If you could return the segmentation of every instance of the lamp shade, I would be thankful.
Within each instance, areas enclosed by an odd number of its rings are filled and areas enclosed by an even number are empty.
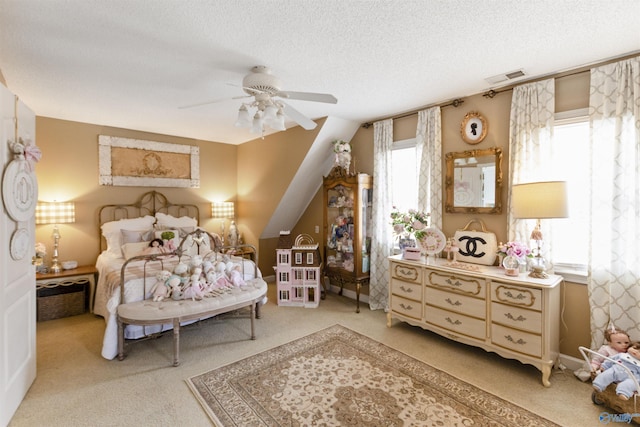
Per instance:
[[[234,202],[212,202],[211,206],[212,210],[212,217],[215,219],[234,219]]]
[[[71,202],[38,202],[35,211],[36,224],[50,224],[75,223],[75,203]]]
[[[549,181],[547,182],[538,182],[514,185],[512,188],[511,198],[511,202],[514,218],[525,219],[564,218],[568,217],[566,181]]]

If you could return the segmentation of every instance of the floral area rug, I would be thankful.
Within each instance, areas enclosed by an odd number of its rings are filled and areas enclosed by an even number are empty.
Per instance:
[[[557,426],[548,420],[462,381],[413,358],[342,326],[336,325],[278,347],[188,379],[189,386],[215,424],[219,426],[482,426]]]

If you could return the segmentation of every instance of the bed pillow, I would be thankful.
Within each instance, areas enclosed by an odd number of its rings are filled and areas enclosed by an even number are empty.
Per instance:
[[[127,219],[122,219],[117,221],[113,221],[105,223],[101,226],[102,234],[105,238],[107,244],[107,248],[106,252],[118,257],[122,257],[122,252],[121,247],[123,243],[121,230],[148,230],[152,228],[155,221],[153,216],[148,215],[143,217]]]
[[[139,241],[141,242],[130,243],[126,243],[122,245],[122,251],[124,259],[129,259],[135,256],[142,255],[143,251],[149,246],[150,241]]]
[[[205,255],[211,251],[211,244],[209,236],[205,233],[200,236],[202,236],[202,242],[198,245],[194,240],[195,236],[191,235],[186,238],[183,244],[183,249],[188,256]]]
[[[142,230],[127,230],[121,229],[122,245],[129,243],[145,242],[149,242],[153,239],[154,235],[154,229]]]
[[[198,225],[196,219],[186,216],[180,217],[178,218],[171,215],[166,214],[159,212],[155,214],[157,221],[157,227],[166,227],[178,229],[183,228],[191,227],[195,229]]]
[[[180,243],[181,239],[180,240],[179,230],[175,229],[169,229],[165,230],[155,230],[155,238],[163,240],[165,249],[166,250],[168,246],[168,240],[172,241],[172,247],[169,248],[169,250],[173,250],[177,249]],[[169,239],[163,238],[163,233],[173,233],[173,238]]]

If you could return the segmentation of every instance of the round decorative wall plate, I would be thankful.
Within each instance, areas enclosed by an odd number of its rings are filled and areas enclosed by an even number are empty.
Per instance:
[[[434,227],[430,227],[424,230],[426,235],[420,240],[420,244],[422,248],[427,255],[434,255],[442,251],[446,244],[446,237],[438,228]]]
[[[469,144],[478,144],[486,137],[488,129],[488,125],[486,120],[480,113],[474,112],[467,113],[462,121],[460,132],[464,141]]]
[[[9,163],[4,172],[2,191],[3,201],[8,214],[15,222],[22,222],[30,220],[34,214],[37,201],[37,181],[34,172],[29,170],[26,159],[15,159]]]
[[[22,259],[29,253],[30,247],[30,239],[29,234],[27,229],[23,228],[18,228],[13,234],[11,238],[10,245],[10,254],[12,259],[17,261]]]

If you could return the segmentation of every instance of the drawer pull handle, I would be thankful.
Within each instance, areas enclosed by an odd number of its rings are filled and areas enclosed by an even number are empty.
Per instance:
[[[505,294],[505,296],[515,300],[522,300],[526,298],[526,294],[525,296],[523,293],[518,293],[517,297],[516,295],[515,297],[510,291],[506,291]]]
[[[451,324],[454,325],[460,325],[463,323],[456,319],[454,322],[451,318],[447,317],[444,319]]]
[[[406,293],[412,293],[413,291],[413,289],[411,288],[405,288],[404,286],[400,286],[400,289]]]
[[[450,279],[447,279],[446,282],[447,283],[450,285],[458,287],[462,286],[462,283],[460,281],[456,280],[455,282]]]
[[[519,315],[516,319],[511,313],[507,313],[503,315],[511,320],[516,321],[526,321],[526,318],[521,315]]]
[[[400,307],[406,310],[412,310],[413,308],[412,306],[408,305],[404,306],[406,305],[404,303],[400,303]]]
[[[509,335],[506,335],[505,338],[506,340],[516,344],[522,345],[526,344],[526,341],[522,340],[521,338],[517,340],[517,341],[513,339],[514,338]]]
[[[459,306],[463,304],[459,301],[452,302],[450,298],[447,298],[445,301],[451,305],[454,306]]]

